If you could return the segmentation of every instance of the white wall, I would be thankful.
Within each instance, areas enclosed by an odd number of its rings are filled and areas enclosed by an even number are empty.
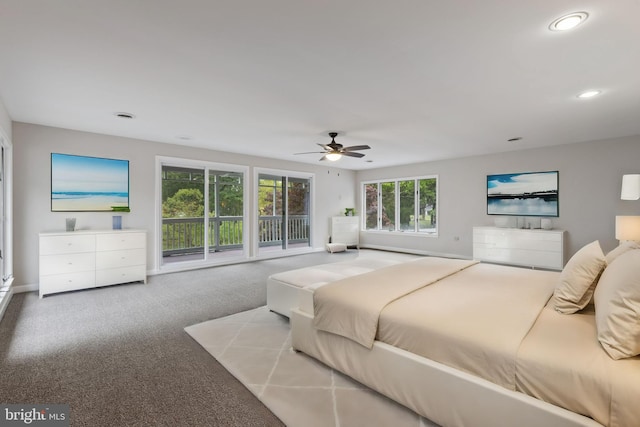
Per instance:
[[[491,225],[495,217],[486,215],[486,174],[554,170],[560,171],[560,217],[553,219],[554,227],[567,230],[567,257],[588,242],[599,239],[605,251],[615,247],[614,220],[616,214],[640,214],[640,202],[618,200],[623,173],[640,173],[640,136],[458,159],[355,172],[333,168],[242,155],[75,131],[21,123],[13,123],[14,174],[14,273],[16,285],[38,283],[38,233],[42,231],[63,230],[66,213],[51,213],[50,208],[50,152],[130,159],[131,189],[131,212],[123,214],[124,227],[149,230],[149,268],[155,270],[153,249],[155,210],[155,156],[178,157],[267,168],[316,173],[315,221],[313,238],[315,247],[321,247],[328,232],[328,217],[343,214],[345,207],[354,207],[360,212],[360,182],[368,180],[439,174],[439,237],[361,233],[361,245],[471,257],[472,253],[472,226],[477,225]],[[73,213],[79,228],[111,228],[111,213]]]
[[[22,123],[13,123],[14,162],[14,236],[14,273],[16,285],[32,285],[38,283],[38,232],[64,230],[66,217],[77,217],[77,229],[111,229],[112,214],[107,212],[62,213],[50,211],[50,154],[54,152],[101,157],[125,159],[130,160],[130,213],[123,213],[123,227],[146,229],[149,234],[148,262],[150,271],[157,269],[153,249],[155,222],[155,156],[165,156],[302,172],[315,173],[315,194],[313,234],[313,241],[316,248],[323,247],[328,231],[330,216],[342,214],[345,208],[355,206],[355,172],[340,169],[208,150],[62,129]]]
[[[5,227],[4,231],[3,254],[3,275],[9,280],[5,283],[12,283],[13,267],[13,194],[12,190],[13,176],[13,171],[12,160],[13,156],[12,141],[12,121],[2,101],[0,99],[0,138],[5,149],[4,153],[5,159],[5,168],[3,171],[4,187],[4,223]],[[0,318],[2,311],[2,304],[0,304]],[[4,299],[3,302],[8,303],[8,299]]]
[[[621,214],[640,215],[640,201],[620,201],[621,178],[624,173],[640,173],[640,136],[503,153],[499,154],[423,163],[357,172],[358,188],[361,181],[439,174],[439,237],[416,236],[361,232],[361,245],[383,247],[409,249],[428,253],[451,254],[470,257],[472,253],[472,227],[479,225],[493,225],[494,217],[486,214],[486,176],[489,174],[559,170],[559,217],[552,219],[555,228],[567,230],[567,250],[566,259],[585,244],[598,239],[606,252],[617,244],[614,235],[615,216]],[[361,211],[361,190],[357,188],[358,207]]]

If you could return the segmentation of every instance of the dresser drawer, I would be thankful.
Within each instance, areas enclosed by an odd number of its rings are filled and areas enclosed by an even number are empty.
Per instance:
[[[73,235],[70,231],[70,234],[64,235],[44,236],[40,238],[40,246],[39,251],[40,255],[64,254],[71,253],[91,252],[95,251],[95,244],[96,240],[94,235]]]
[[[540,251],[512,248],[506,248],[484,247],[481,245],[474,245],[474,259],[485,261],[515,265],[541,267],[559,270],[563,269],[562,258],[560,251]]]
[[[473,227],[473,257],[478,260],[523,266],[562,270],[564,263],[564,232],[560,230],[541,230],[509,229],[482,227]]]
[[[55,274],[71,273],[95,270],[95,253],[91,252],[86,253],[78,253],[54,255],[46,255],[40,257],[40,276]]]
[[[138,281],[146,281],[146,266],[140,265],[141,266],[136,266],[99,270],[96,271],[96,286],[102,286]]]
[[[40,296],[47,294],[68,291],[95,287],[95,275],[94,270],[90,272],[86,272],[40,276],[40,281],[39,286],[40,292]]]
[[[96,248],[97,252],[127,249],[146,248],[146,233],[113,232],[115,233],[97,234]]]
[[[509,247],[538,250],[545,250],[548,248],[553,248],[559,251],[562,246],[562,235],[556,232],[548,232],[521,230],[503,230],[490,231],[485,230],[479,231],[477,229],[474,233],[474,243],[480,243],[496,247]]]
[[[47,294],[136,281],[146,282],[146,230],[84,230],[76,232],[39,233],[39,250],[40,298]]]
[[[146,249],[128,249],[124,250],[112,251],[96,252],[96,269],[105,269],[122,267],[140,265],[146,265]]]

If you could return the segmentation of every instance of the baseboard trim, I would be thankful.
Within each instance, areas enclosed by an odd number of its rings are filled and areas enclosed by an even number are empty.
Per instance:
[[[26,285],[22,285],[14,286],[12,288],[15,294],[16,293],[24,293],[28,292],[37,291],[39,290],[39,285],[37,284],[24,284]]]
[[[7,293],[2,299],[0,302],[0,321],[1,321],[8,306],[11,300],[14,290],[10,287],[7,292]]]
[[[218,262],[189,264],[188,262],[182,263],[177,263],[173,266],[167,267],[160,269],[147,270],[147,275],[151,276],[167,274],[201,269],[224,266],[248,263],[273,259],[289,257],[319,252],[323,252],[325,248],[310,248],[312,249],[299,250],[269,254],[261,256],[254,256],[245,258],[229,259]]]
[[[370,249],[411,254],[427,256],[434,256],[447,258],[466,259],[472,259],[471,257],[465,256],[458,254],[452,254],[439,252],[418,250],[414,249],[410,249],[394,247],[390,247],[382,245],[375,245],[361,244],[360,247],[362,249]]]

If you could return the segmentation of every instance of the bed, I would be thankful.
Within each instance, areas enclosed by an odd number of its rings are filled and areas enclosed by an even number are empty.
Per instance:
[[[597,261],[584,267],[584,256],[575,255],[562,273],[430,257],[378,269],[374,272],[343,278],[304,294],[298,308],[291,310],[292,348],[306,353],[443,426],[636,426],[640,418],[640,349],[631,344],[630,355],[614,359],[605,343],[611,287],[607,284],[621,280],[640,290],[640,251],[623,250],[625,271],[636,269],[630,273],[620,274],[624,262],[606,260],[604,254],[597,254]],[[567,281],[577,274],[582,289],[578,290],[579,308],[570,313],[559,313],[567,297],[560,287],[575,284]],[[640,297],[637,306],[624,306],[624,317],[631,313],[632,327],[624,329],[638,335],[623,342],[623,347],[640,336],[633,328],[640,312]],[[621,299],[625,304],[629,298],[624,291]],[[594,252],[593,244],[586,252]]]

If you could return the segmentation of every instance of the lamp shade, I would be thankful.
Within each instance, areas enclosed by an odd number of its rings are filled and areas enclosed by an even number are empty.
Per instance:
[[[640,241],[640,216],[616,216],[616,239],[621,240],[631,240]]]
[[[640,174],[623,174],[621,193],[621,200],[636,200],[640,199]]]

